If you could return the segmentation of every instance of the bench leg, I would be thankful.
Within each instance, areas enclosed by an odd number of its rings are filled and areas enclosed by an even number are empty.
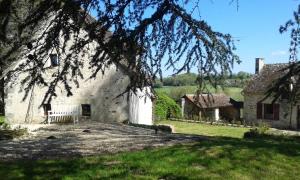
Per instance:
[[[60,122],[66,122],[64,121],[69,120],[70,117],[71,119],[72,117],[74,125],[79,122],[79,116],[75,115],[71,115],[69,116],[48,116],[47,119],[47,123],[50,124],[53,122],[58,122],[62,121]]]
[[[75,115],[74,114],[73,119],[74,125],[77,123],[79,123],[79,116]]]

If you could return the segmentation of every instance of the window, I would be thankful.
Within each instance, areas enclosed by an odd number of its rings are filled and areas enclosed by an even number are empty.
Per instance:
[[[91,108],[90,104],[83,104],[81,105],[82,109],[82,116],[91,116]]]
[[[51,104],[43,104],[44,114],[46,117],[48,115],[48,111],[52,110],[51,109]]]
[[[264,119],[267,119],[272,120],[274,115],[274,111],[273,106],[272,104],[264,104]]]
[[[267,104],[257,103],[257,119],[261,119],[274,120],[279,120],[279,104]]]
[[[51,66],[55,67],[53,66],[58,66],[59,64],[59,60],[57,54],[50,54],[50,55]]]

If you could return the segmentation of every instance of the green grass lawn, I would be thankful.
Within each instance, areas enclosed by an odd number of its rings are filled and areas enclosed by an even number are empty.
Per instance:
[[[222,126],[218,126],[206,124],[198,123],[191,123],[187,122],[173,121],[166,120],[164,121],[160,121],[157,123],[162,124],[174,125],[176,133],[193,134],[209,136],[220,136],[238,138],[242,138],[245,132],[250,130],[249,129],[249,128],[238,127]]]
[[[236,100],[241,101],[243,101],[243,95],[241,94],[242,88],[232,87],[224,87],[223,89],[220,87],[216,89],[212,87],[210,87],[209,90],[212,93],[224,93],[229,96]],[[174,90],[183,91],[187,94],[191,94],[195,93],[198,87],[196,86],[164,86],[166,87],[159,88],[155,88],[155,91],[160,92],[164,92],[170,95],[171,91]]]
[[[93,157],[69,159],[45,160],[32,161],[0,162],[0,177],[7,179],[106,179],[296,179],[300,177],[300,145],[299,141],[288,139],[253,139],[249,140],[237,138],[221,137],[216,137],[209,140],[204,140],[200,142],[192,144],[161,148],[141,150],[143,151],[121,153],[114,155],[93,156]]]
[[[249,129],[191,123],[168,121],[161,121],[161,123],[174,125],[177,131],[183,133],[190,133],[210,136],[209,139],[193,143],[153,149],[145,149],[141,151],[128,152],[70,159],[64,158],[49,160],[26,160],[10,162],[0,162],[0,177],[7,179],[298,179],[300,176],[300,138],[286,137],[275,137],[269,136],[250,139],[245,139],[241,138],[243,133]]]

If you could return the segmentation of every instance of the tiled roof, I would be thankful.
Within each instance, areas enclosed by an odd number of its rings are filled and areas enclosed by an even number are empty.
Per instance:
[[[265,93],[275,80],[279,78],[284,75],[287,71],[285,70],[289,65],[289,63],[281,63],[279,64],[265,64],[260,73],[253,76],[246,86],[243,91],[245,93]]]
[[[188,94],[182,97],[186,99],[187,99],[192,102],[197,106],[200,108],[212,108],[223,107],[232,106],[232,104],[230,102],[230,97],[229,97],[224,94],[201,94],[197,97],[196,95],[192,94]]]

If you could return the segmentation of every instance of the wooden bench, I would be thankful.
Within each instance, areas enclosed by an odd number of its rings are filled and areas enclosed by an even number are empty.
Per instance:
[[[79,121],[80,110],[80,106],[78,105],[51,105],[51,110],[48,111],[47,121],[48,123],[49,124],[53,122],[61,122],[65,121],[71,117],[74,123],[74,124]]]

